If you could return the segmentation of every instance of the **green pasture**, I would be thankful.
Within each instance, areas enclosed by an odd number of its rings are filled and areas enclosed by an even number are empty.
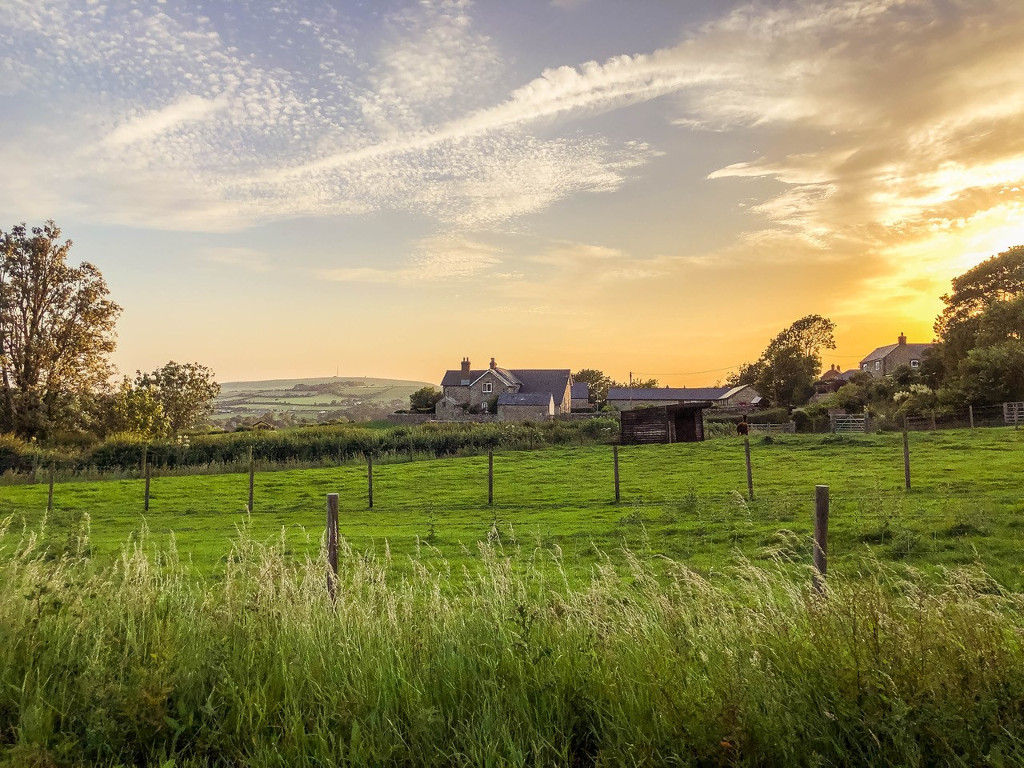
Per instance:
[[[487,455],[374,465],[374,507],[369,509],[365,466],[259,472],[256,477],[254,511],[247,516],[248,474],[153,477],[149,512],[144,512],[142,479],[57,483],[42,541],[56,553],[76,547],[83,525],[88,524],[90,553],[101,559],[115,556],[125,542],[145,529],[151,541],[164,547],[173,531],[178,550],[203,572],[218,573],[239,526],[261,541],[282,540],[289,557],[317,554],[324,526],[326,493],[340,494],[341,534],[356,552],[390,556],[400,574],[412,556],[446,563],[455,571],[479,559],[478,541],[496,542],[560,554],[568,571],[585,579],[599,558],[627,549],[653,559],[662,554],[707,574],[742,560],[779,561],[801,567],[810,562],[814,485],[831,487],[830,568],[853,573],[877,560],[935,572],[947,567],[978,563],[1009,588],[1024,588],[1022,525],[1024,521],[1024,432],[1003,428],[911,433],[912,491],[905,491],[901,434],[853,436],[790,435],[751,439],[755,500],[747,499],[743,441],[731,437],[690,444],[619,447],[621,502],[614,500],[612,448],[608,446],[561,448],[530,452],[499,452],[494,455],[494,505],[487,504]],[[43,525],[48,488],[41,484],[0,487],[0,518],[9,518],[12,530],[37,530]]]

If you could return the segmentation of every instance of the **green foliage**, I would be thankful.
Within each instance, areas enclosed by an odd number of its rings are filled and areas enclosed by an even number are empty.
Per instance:
[[[256,460],[273,464],[333,462],[342,463],[365,455],[403,457],[412,451],[437,457],[502,448],[531,448],[578,443],[580,434],[591,439],[608,439],[617,432],[617,422],[607,419],[566,422],[553,421],[540,424],[434,424],[376,429],[353,425],[303,427],[276,431],[255,431],[191,436],[187,447],[174,440],[154,441],[149,444],[149,456],[159,466],[174,467],[237,463],[247,458],[250,447]],[[133,438],[114,437],[103,442],[82,456],[77,464],[105,471],[116,471],[138,466],[143,443]]]
[[[24,224],[13,226],[9,232],[0,232],[0,430],[13,432],[22,437],[44,439],[59,430],[74,429],[86,423],[93,394],[104,389],[111,370],[108,357],[115,347],[114,325],[121,308],[108,298],[108,288],[98,268],[86,262],[74,267],[67,263],[71,240],[60,243],[61,231],[52,220],[29,231]]]
[[[148,390],[152,399],[158,404],[171,434],[176,434],[200,425],[201,421],[211,411],[213,399],[221,392],[212,370],[197,363],[182,364],[171,361],[150,373],[138,372],[133,386],[139,390]]]
[[[426,386],[410,394],[410,406],[412,410],[423,412],[433,412],[435,405],[443,398],[443,393],[432,386]]]
[[[111,398],[109,421],[109,433],[123,433],[137,435],[144,438],[155,439],[166,437],[170,431],[170,422],[164,412],[162,404],[153,388],[147,387],[137,387],[125,376],[116,394]]]
[[[743,365],[736,374],[728,379],[731,385],[749,384],[776,406],[792,406],[807,403],[814,391],[813,385],[821,369],[821,349],[835,349],[834,331],[836,325],[827,318],[817,315],[808,315],[794,322],[773,339],[756,362]]]
[[[197,584],[174,547],[154,551],[145,538],[127,547],[116,565],[98,569],[75,541],[63,556],[49,560],[28,540],[0,539],[7,556],[0,566],[0,635],[6,639],[0,667],[0,762],[22,765],[284,765],[415,766],[488,765],[1019,765],[1024,759],[1024,653],[1019,636],[1024,617],[1018,595],[1004,595],[982,571],[957,570],[941,585],[924,584],[912,573],[874,567],[877,575],[852,581],[830,574],[826,600],[778,566],[741,565],[711,581],[677,561],[626,550],[620,571],[601,553],[585,581],[575,587],[558,578],[563,559],[554,553],[549,567],[495,526],[463,583],[453,585],[448,564],[415,556],[413,574],[391,579],[398,562],[355,552],[342,542],[335,602],[326,597],[324,556],[293,564],[281,545],[260,545],[242,530],[226,559],[223,579]],[[783,528],[762,544],[779,561],[799,556],[800,540]],[[701,514],[700,505],[684,505],[677,515]],[[897,531],[891,546],[914,546]]]
[[[601,407],[607,399],[607,393],[609,388],[614,385],[612,379],[599,370],[595,369],[582,369],[572,374],[573,381],[588,384],[588,399],[591,404],[596,406]]]

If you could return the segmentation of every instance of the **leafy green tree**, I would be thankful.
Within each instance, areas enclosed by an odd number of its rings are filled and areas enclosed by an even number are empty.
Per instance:
[[[76,267],[66,263],[72,241],[60,242],[61,231],[52,220],[29,231],[23,223],[6,232],[0,231],[0,429],[27,438],[47,438],[57,430],[77,428],[86,410],[82,404],[106,387],[112,369],[107,358],[115,348],[114,325],[122,308],[109,299],[109,290],[99,270],[85,261]]]
[[[411,410],[425,412],[432,412],[437,404],[443,396],[442,392],[431,386],[426,386],[410,394],[410,406]]]
[[[109,431],[129,433],[148,438],[158,438],[166,436],[170,430],[170,423],[154,390],[149,387],[137,387],[125,376],[118,390],[113,396],[110,403]]]
[[[743,365],[736,374],[727,380],[734,386],[748,384],[753,386],[775,406],[792,406],[806,403],[814,392],[813,385],[821,369],[821,349],[835,349],[834,331],[836,325],[829,319],[819,315],[808,315],[794,322],[771,341],[757,361]]]
[[[596,405],[600,405],[606,401],[608,389],[613,385],[612,379],[599,370],[595,369],[582,369],[572,374],[573,381],[577,383],[586,383],[588,386],[588,399],[591,404]]]
[[[182,364],[171,361],[151,373],[138,372],[134,384],[135,388],[149,390],[162,409],[172,435],[196,427],[212,409],[212,401],[220,393],[220,386],[214,379],[214,371],[197,363]]]
[[[940,400],[946,407],[961,407],[965,404],[980,405],[1024,399],[1024,378],[1021,374],[1020,357],[1024,342],[1024,246],[1016,246],[984,261],[953,280],[951,293],[941,297],[946,306],[934,324],[940,343],[925,361],[930,385],[941,384],[938,394]]]

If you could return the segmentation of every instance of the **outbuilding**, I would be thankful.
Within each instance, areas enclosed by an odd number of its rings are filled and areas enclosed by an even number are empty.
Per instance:
[[[703,410],[712,404],[711,403],[673,405],[625,410],[620,414],[620,440],[622,444],[634,444],[696,442],[704,440],[703,417]]]

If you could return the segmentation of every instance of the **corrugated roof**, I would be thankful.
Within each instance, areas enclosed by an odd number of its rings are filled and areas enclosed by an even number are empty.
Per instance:
[[[721,387],[711,388],[666,388],[609,388],[607,398],[609,400],[628,401],[658,401],[665,400],[688,401],[700,401],[717,400],[740,388]]]

